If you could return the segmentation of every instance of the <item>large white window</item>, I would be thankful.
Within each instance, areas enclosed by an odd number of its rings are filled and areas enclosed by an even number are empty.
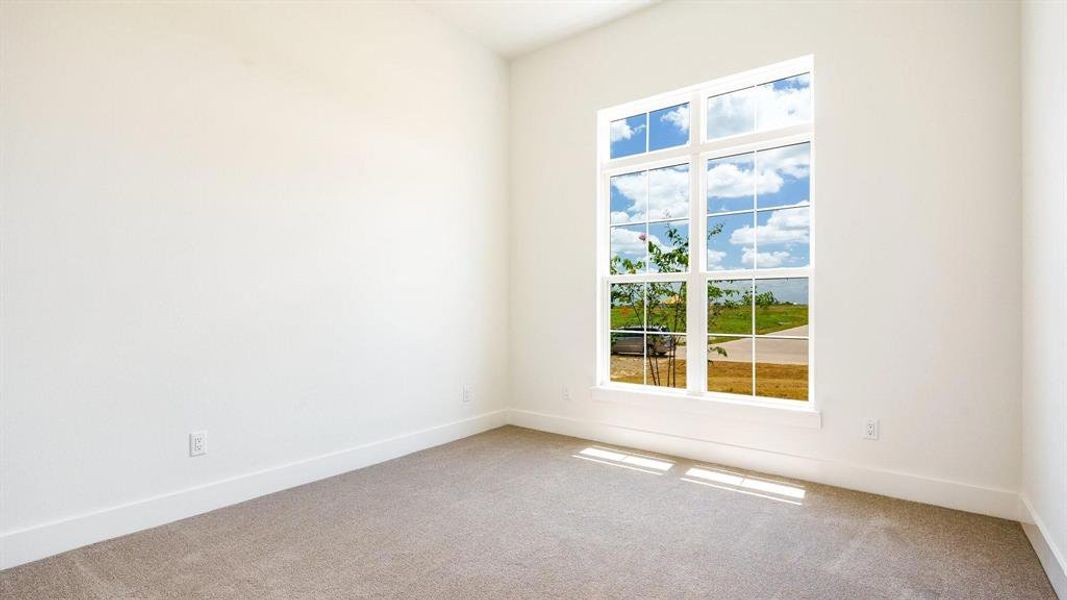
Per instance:
[[[599,231],[598,292],[598,383],[608,387],[658,386],[684,390],[693,395],[806,401],[811,398],[812,328],[809,317],[814,266],[811,239],[814,80],[810,56],[598,112]]]

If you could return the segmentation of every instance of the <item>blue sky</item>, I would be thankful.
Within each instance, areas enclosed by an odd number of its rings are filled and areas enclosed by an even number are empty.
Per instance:
[[[640,171],[612,177],[610,184],[610,207],[612,224],[621,224],[670,219],[688,218],[689,210],[689,164],[684,164],[645,171]]]
[[[708,270],[790,267],[801,267],[809,264],[810,213],[807,207],[810,188],[810,144],[804,143],[708,161],[708,207],[713,212],[725,210],[752,210],[753,206],[778,209],[727,215],[711,215],[708,220],[709,232],[717,224],[723,224],[723,230],[707,241]],[[610,204],[612,223],[629,227],[613,227],[611,234],[612,253],[636,260],[644,260],[647,239],[656,244],[666,243],[662,227],[643,228],[631,226],[649,221],[687,215],[689,180],[687,164],[616,176],[611,179]],[[758,257],[754,245],[757,241],[759,249]]]
[[[649,150],[651,151],[673,147],[689,143],[689,105],[687,103],[654,111],[649,114]]]
[[[810,212],[807,207],[810,195],[810,143],[803,143],[707,161],[708,228],[722,223],[724,230],[708,239],[707,262],[709,270],[796,267],[809,265]],[[665,226],[648,222],[669,219],[685,219],[688,214],[689,182],[688,164],[613,176],[610,189],[611,253],[633,260],[646,260],[646,244],[666,245]],[[710,137],[751,131],[803,122],[811,119],[811,78],[806,73],[708,99],[708,124]],[[611,122],[611,158],[616,158],[688,143],[689,134],[689,104],[681,104]],[[755,210],[760,212],[723,215],[716,213]]]
[[[810,74],[804,74],[708,98],[706,119],[707,138],[712,139],[770,129],[806,122],[812,119],[811,86]],[[610,125],[610,158],[614,159],[682,145],[688,142],[690,125],[690,107],[688,102],[613,121]]]
[[[709,217],[707,227],[710,235],[718,225],[722,227],[720,231],[709,236],[707,252],[709,270],[745,269],[752,267],[744,262],[743,257],[750,255],[753,250],[752,233],[754,229],[754,223],[753,212]]]
[[[782,210],[765,211],[757,213],[757,226],[755,230],[755,237],[759,255],[755,257],[755,267],[760,268],[791,267],[803,267],[809,264],[810,213],[807,207]],[[748,239],[743,234],[742,239]]]
[[[754,182],[755,162],[754,153],[720,158],[707,161],[707,196],[709,213],[748,210],[753,209],[755,187]]]
[[[810,143],[798,144],[716,159],[707,161],[707,196],[709,213],[752,209],[754,204],[761,208],[795,205],[808,202],[810,189]]]
[[[610,158],[618,158],[686,144],[689,138],[689,105],[686,103],[630,117],[612,122],[610,128]]]
[[[804,207],[756,212],[756,221],[754,226],[752,212],[708,217],[708,231],[718,224],[722,225],[721,232],[710,236],[708,242],[708,269],[712,271],[734,269],[801,267],[808,265],[810,254],[810,219],[809,208]]]
[[[809,262],[810,212],[807,208],[810,190],[810,144],[804,143],[707,161],[708,209],[713,213],[728,210],[750,210],[754,205],[760,208],[783,208],[783,210],[758,211],[754,224],[752,212],[730,215],[714,215],[708,218],[709,233],[715,224],[723,224],[722,233],[711,236],[708,242],[708,270],[790,267],[806,266]]]
[[[687,236],[688,232],[689,198],[689,164],[684,164],[615,176],[610,179],[610,199],[611,223],[619,226],[611,228],[610,242],[612,256],[619,256],[633,260],[646,260],[648,241],[668,251],[671,247],[666,235],[667,224],[658,221],[670,220],[671,224]]]
[[[756,169],[759,179],[756,204],[760,208],[797,205],[808,201],[810,193],[810,143],[805,143],[756,152]]]

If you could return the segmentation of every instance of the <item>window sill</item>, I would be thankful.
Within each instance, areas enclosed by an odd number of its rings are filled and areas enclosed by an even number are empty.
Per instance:
[[[700,395],[690,394],[683,390],[665,390],[649,391],[627,386],[609,385],[599,385],[591,388],[592,401],[618,404],[681,413],[695,414],[724,419],[812,429],[821,429],[821,412],[811,407],[809,403],[803,403],[785,400],[739,400],[730,396],[714,394]]]

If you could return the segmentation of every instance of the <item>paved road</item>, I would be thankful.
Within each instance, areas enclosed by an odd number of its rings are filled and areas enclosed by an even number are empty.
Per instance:
[[[767,339],[757,339],[757,362],[763,362],[779,364],[808,364],[807,342],[799,340]],[[713,352],[709,352],[709,359],[713,361],[734,362],[750,362],[752,354],[752,338],[744,338],[717,344],[727,352],[727,356],[723,357]],[[796,336],[808,336],[808,326],[803,326],[775,332],[775,335]]]

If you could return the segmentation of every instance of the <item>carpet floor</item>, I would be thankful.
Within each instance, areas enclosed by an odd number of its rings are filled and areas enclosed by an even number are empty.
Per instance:
[[[512,427],[504,427],[419,453],[0,572],[0,598],[103,598],[112,599],[197,598],[465,598],[848,598],[1056,598],[1018,523],[815,484],[771,477]]]

